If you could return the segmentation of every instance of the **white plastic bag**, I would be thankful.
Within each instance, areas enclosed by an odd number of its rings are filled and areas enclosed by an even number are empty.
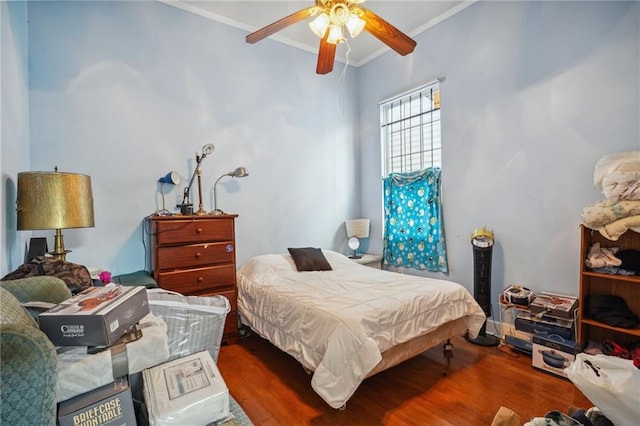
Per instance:
[[[568,377],[595,406],[599,408],[604,415],[617,426],[636,426],[640,418],[640,370],[633,365],[632,361],[616,357],[604,355],[591,355],[584,353],[579,353],[572,364],[564,370]]]

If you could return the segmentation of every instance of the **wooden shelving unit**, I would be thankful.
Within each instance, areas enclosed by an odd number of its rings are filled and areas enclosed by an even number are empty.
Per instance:
[[[585,262],[589,249],[593,243],[599,242],[602,247],[617,247],[621,250],[628,249],[635,249],[640,250],[640,233],[629,230],[616,241],[608,240],[597,231],[581,226],[580,286],[579,305],[580,313],[578,323],[578,336],[581,344],[586,345],[589,340],[602,341],[606,339],[611,339],[620,343],[634,343],[640,341],[640,326],[633,329],[614,327],[586,317],[585,303],[587,296],[595,294],[609,294],[618,296],[624,299],[630,310],[640,316],[640,276],[619,275],[594,272],[588,269]]]

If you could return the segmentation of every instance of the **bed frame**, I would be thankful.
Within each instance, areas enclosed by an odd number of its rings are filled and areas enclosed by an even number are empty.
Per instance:
[[[395,346],[382,353],[382,360],[369,373],[366,377],[370,377],[380,372],[395,366],[406,360],[410,359],[439,344],[445,341],[445,356],[450,356],[452,347],[448,339],[457,336],[462,336],[468,331],[463,318],[460,318],[442,325],[431,332]]]

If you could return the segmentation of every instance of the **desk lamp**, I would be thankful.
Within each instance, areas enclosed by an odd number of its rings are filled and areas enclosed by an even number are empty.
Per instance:
[[[353,249],[353,255],[348,257],[354,259],[358,259],[362,257],[357,254],[357,250],[360,246],[360,239],[369,237],[370,219],[353,219],[351,220],[347,220],[345,223],[347,235],[349,239],[348,242],[349,248]]]
[[[157,180],[161,185],[160,191],[162,198],[162,209],[154,214],[162,216],[169,216],[173,214],[169,210],[165,208],[165,201],[164,186],[165,184],[174,185],[178,185],[181,181],[180,177],[177,172],[172,171],[163,176]]]
[[[17,193],[17,230],[56,230],[54,251],[48,253],[57,259],[66,261],[66,254],[72,251],[65,249],[63,240],[62,229],[94,227],[94,211],[91,181],[89,176],[80,174],[57,172],[57,166],[54,172],[18,172]]]
[[[216,215],[225,214],[222,210],[217,208],[217,185],[219,181],[223,178],[228,176],[233,178],[234,177],[240,178],[245,177],[249,175],[249,173],[247,169],[243,167],[237,167],[234,171],[224,174],[217,179],[214,184],[214,210],[210,214]]]
[[[193,214],[193,205],[190,201],[190,189],[197,174],[198,177],[199,203],[199,210],[194,214],[199,215],[203,215],[207,212],[203,209],[201,186],[201,177],[200,166],[205,157],[214,151],[214,144],[207,144],[203,146],[201,155],[196,153],[196,167],[188,185],[184,190],[183,199],[182,204],[177,205],[177,207],[181,208],[181,213],[187,215]]]

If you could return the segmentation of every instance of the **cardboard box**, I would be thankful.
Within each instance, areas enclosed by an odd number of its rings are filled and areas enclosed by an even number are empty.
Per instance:
[[[502,292],[501,298],[505,303],[512,304],[527,307],[531,302],[536,295],[529,289],[525,287],[517,285],[511,285]]]
[[[565,339],[570,340],[575,340],[575,322],[572,320],[546,316],[538,318],[529,312],[523,311],[519,313],[514,322],[516,330],[522,331],[533,334],[545,333],[550,334],[556,334]]]
[[[576,354],[580,352],[578,344],[575,341],[563,339],[555,335],[539,334],[533,336],[533,341],[532,364],[533,368],[542,371],[561,377],[568,378],[564,371],[575,359]]]
[[[144,391],[144,398],[148,413],[150,426],[160,425],[164,426],[205,425],[227,418],[230,412],[228,389],[210,353],[207,350],[173,360],[148,369],[143,370]]]
[[[133,405],[132,396],[127,377],[123,376],[114,382],[60,403],[58,409],[58,416],[59,426],[136,426],[136,419]]]
[[[542,314],[562,318],[573,319],[578,306],[577,297],[552,293],[543,292],[535,296],[529,307],[531,312],[534,314]]]
[[[532,342],[531,338],[527,338],[520,335],[505,335],[505,343],[511,346],[515,349],[519,350],[528,354],[531,355],[533,349]]]
[[[112,284],[105,286],[91,287],[51,309],[38,315],[40,328],[56,346],[111,346],[130,328],[139,322],[139,320],[150,312],[146,290],[144,286],[137,286],[127,287]]]

